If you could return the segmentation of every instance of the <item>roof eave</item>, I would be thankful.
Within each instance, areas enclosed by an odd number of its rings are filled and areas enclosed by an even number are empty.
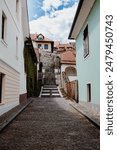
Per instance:
[[[74,20],[73,21],[72,27],[71,28],[70,33],[68,38],[71,39],[76,39],[80,32],[89,14],[96,0],[88,0],[90,1],[86,0],[87,1],[83,0],[80,0],[79,3],[75,16]]]
[[[80,12],[80,10],[82,6],[84,0],[80,0],[79,3],[78,7],[77,8],[75,16],[72,24],[71,29],[69,34],[68,39],[74,39],[72,40],[76,39],[72,37],[72,33],[75,25],[76,23],[77,18]]]
[[[74,62],[62,61],[63,64],[77,64]]]

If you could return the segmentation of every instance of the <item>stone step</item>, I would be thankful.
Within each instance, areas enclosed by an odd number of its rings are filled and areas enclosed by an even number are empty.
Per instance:
[[[43,87],[41,94],[41,97],[61,97],[57,87]]]
[[[59,91],[55,91],[49,90],[51,91],[46,91],[42,90],[42,92],[47,93],[59,93]]]
[[[52,96],[60,96],[60,94],[58,93],[52,93]]]
[[[56,88],[50,88],[52,87],[45,88],[44,86],[43,90],[59,90]]]
[[[49,98],[47,97],[56,98],[60,98],[62,96],[58,95],[50,95],[52,96],[45,95],[41,95],[42,98]]]
[[[45,85],[42,87],[47,88],[57,88],[57,86],[55,85]]]

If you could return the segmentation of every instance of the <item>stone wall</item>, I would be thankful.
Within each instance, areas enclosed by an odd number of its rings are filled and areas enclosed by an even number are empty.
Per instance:
[[[56,56],[57,55],[49,52],[43,51],[41,53],[40,62],[44,63],[43,64],[43,68],[45,69],[49,67],[51,67],[52,64],[54,64],[54,60]]]

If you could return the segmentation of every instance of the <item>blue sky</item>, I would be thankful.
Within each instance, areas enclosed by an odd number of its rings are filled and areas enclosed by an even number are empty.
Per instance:
[[[53,40],[55,40],[63,42],[63,43],[68,42],[68,35],[70,31],[71,25],[73,21],[73,20],[79,0],[28,0],[29,22],[30,28],[31,33],[41,33],[45,35],[47,37]]]
[[[42,2],[44,1],[40,0],[28,0],[28,9],[29,17],[29,21],[34,20],[41,16],[45,15],[45,13],[43,9],[41,8],[42,6]],[[36,17],[35,18],[35,16],[36,16]]]

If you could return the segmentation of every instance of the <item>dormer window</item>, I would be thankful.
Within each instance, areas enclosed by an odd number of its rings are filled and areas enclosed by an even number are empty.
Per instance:
[[[43,40],[44,38],[44,36],[40,34],[38,37],[38,40]]]

